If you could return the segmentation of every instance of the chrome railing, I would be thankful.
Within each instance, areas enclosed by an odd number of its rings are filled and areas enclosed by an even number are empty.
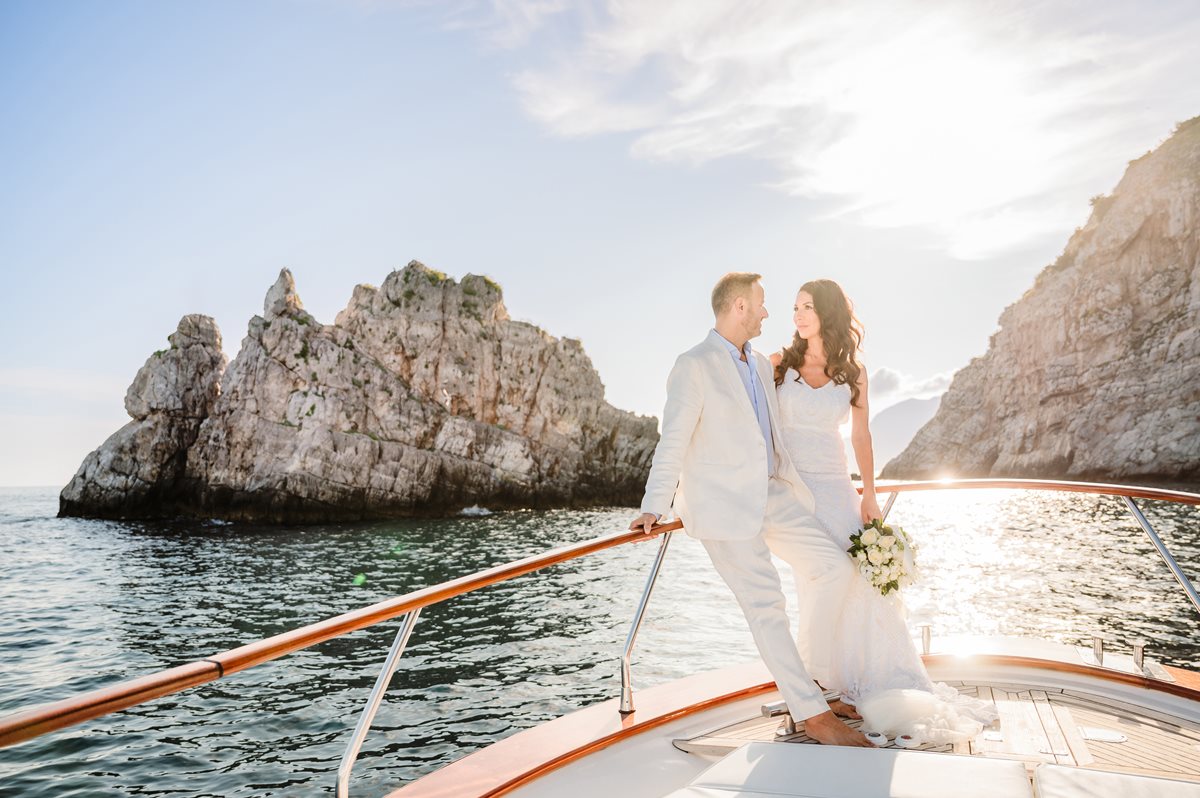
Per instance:
[[[953,480],[877,486],[877,493],[890,493],[882,515],[886,518],[900,492],[923,490],[988,488],[995,489],[1019,489],[1087,493],[1095,495],[1106,495],[1121,499],[1174,577],[1196,611],[1200,614],[1200,596],[1191,580],[1183,571],[1163,540],[1157,533],[1136,502],[1135,498],[1156,499],[1199,505],[1197,494],[1163,489],[1133,488],[1118,485],[1034,480],[1004,480],[981,479],[977,480]]]
[[[1200,613],[1200,597],[1191,581],[1182,570],[1162,539],[1156,532],[1135,501],[1133,497],[1127,496],[1121,496],[1130,512],[1141,527],[1185,593],[1195,609]]]
[[[626,641],[621,660],[621,692],[619,712],[623,715],[632,714],[634,710],[632,691],[631,656],[642,621],[665,556],[672,534],[668,532],[661,536],[661,543],[649,574],[629,632]]]
[[[886,519],[895,503],[899,494],[894,492],[889,495],[881,512],[882,520],[886,521]]]
[[[383,666],[361,715],[358,720],[340,762],[337,774],[336,791],[336,798],[347,798],[351,773],[360,751],[363,742],[397,667],[420,613],[419,607],[404,616],[399,630],[390,648]]]
[[[1184,501],[1195,504],[1196,494],[1171,491],[1157,491],[1142,489],[1128,489],[1122,486],[1030,480],[1015,482],[1007,480],[958,480],[944,486],[954,488],[1001,488],[1018,487],[1026,489],[1059,490],[1069,492],[1080,492],[1113,496],[1121,499],[1132,516],[1144,532],[1196,610],[1200,614],[1200,596],[1191,580],[1184,572],[1162,539],[1157,533],[1136,502],[1135,496],[1140,495],[1145,498]],[[941,483],[912,483],[878,487],[877,493],[889,492],[889,497],[882,512],[885,521],[900,492],[940,487]],[[1148,495],[1158,492],[1165,495]],[[1089,489],[1112,489],[1108,490],[1093,490]]]
[[[420,612],[419,607],[405,616],[390,649],[341,759],[337,773],[336,798],[348,798],[351,773],[366,736],[398,665]],[[620,713],[625,715],[634,713],[632,695],[631,656],[642,621],[674,530],[680,527],[676,524],[656,527],[655,533],[660,536],[660,543],[625,643],[621,663],[621,692]]]

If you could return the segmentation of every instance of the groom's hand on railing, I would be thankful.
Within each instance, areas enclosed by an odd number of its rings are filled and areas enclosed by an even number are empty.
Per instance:
[[[659,517],[652,513],[643,513],[631,523],[629,529],[632,531],[639,531],[646,535],[651,534],[651,529],[658,523]]]

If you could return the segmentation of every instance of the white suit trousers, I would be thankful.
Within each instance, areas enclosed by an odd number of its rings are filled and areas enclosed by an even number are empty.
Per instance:
[[[828,679],[832,640],[854,570],[847,553],[840,551],[797,500],[790,484],[774,478],[769,480],[767,507],[762,529],[756,537],[743,540],[702,540],[715,568],[732,591],[745,616],[760,655],[795,719],[802,720],[828,711],[828,706],[813,679]],[[806,595],[815,612],[801,642],[803,657],[792,634],[779,575],[771,558],[772,552],[794,568],[797,591]]]

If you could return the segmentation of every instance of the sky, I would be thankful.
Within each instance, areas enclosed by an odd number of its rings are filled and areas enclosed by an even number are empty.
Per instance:
[[[139,368],[189,312],[214,316],[231,359],[281,267],[291,268],[305,307],[330,324],[358,283],[375,284],[414,258],[451,275],[486,274],[502,285],[511,316],[582,341],[617,408],[659,416],[671,362],[712,326],[707,297],[716,278],[730,269],[761,272],[771,315],[756,346],[773,352],[791,338],[791,302],[803,281],[826,276],[843,284],[864,324],[874,412],[906,397],[936,395],[968,360],[984,353],[1001,311],[1021,295],[1089,215],[1089,198],[1112,191],[1126,166],[1200,111],[1200,5],[1194,2],[717,2],[262,0],[173,2],[5,0],[0,12],[0,485],[65,485],[86,454],[127,421],[122,396]]]

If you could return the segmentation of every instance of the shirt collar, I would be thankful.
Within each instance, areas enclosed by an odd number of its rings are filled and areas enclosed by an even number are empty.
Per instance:
[[[741,356],[736,346],[718,332],[714,327],[709,335],[725,347],[732,357],[741,362]],[[743,350],[746,356],[746,362],[752,362],[752,355],[753,353],[750,341],[747,339]]]

